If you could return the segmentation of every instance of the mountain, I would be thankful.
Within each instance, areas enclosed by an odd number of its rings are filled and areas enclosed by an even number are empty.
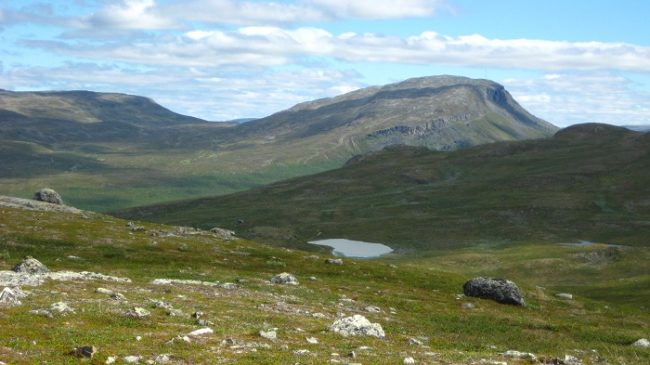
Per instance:
[[[627,125],[626,128],[636,131],[643,132],[649,132],[650,130],[650,125]]]
[[[314,175],[292,179],[235,194],[139,208],[117,212],[120,217],[178,224],[191,224],[199,227],[222,226],[237,230],[242,236],[304,247],[306,241],[318,238],[344,238],[387,243],[393,247],[418,250],[476,245],[485,242],[577,242],[583,240],[631,245],[646,245],[650,229],[650,135],[608,125],[586,124],[563,129],[548,139],[488,144],[453,152],[439,152],[417,147],[396,146],[353,158],[342,168]]]
[[[214,123],[174,113],[146,98],[128,95],[81,91],[59,92],[0,92],[0,193],[16,196],[30,197],[33,191],[48,186],[62,192],[76,206],[100,211],[202,196],[230,193],[292,177],[315,173],[338,167],[353,156],[397,144],[424,146],[439,150],[452,150],[489,142],[548,137],[555,131],[555,127],[529,114],[515,102],[503,86],[490,81],[447,76],[410,79],[396,84],[362,89],[333,98],[304,103],[267,117],[242,123]]]

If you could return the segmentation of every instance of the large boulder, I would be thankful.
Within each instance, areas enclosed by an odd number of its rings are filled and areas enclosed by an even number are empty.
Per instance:
[[[46,266],[36,259],[30,256],[27,256],[11,270],[18,273],[37,274],[41,274],[51,272]]]
[[[39,201],[45,202],[53,204],[62,205],[64,204],[62,199],[60,195],[55,191],[51,189],[47,188],[43,188],[35,193],[33,199]]]
[[[525,304],[522,292],[514,282],[505,279],[481,277],[477,277],[466,282],[463,287],[464,293],[467,296],[475,297],[494,300],[500,303],[523,306]]]
[[[353,336],[371,336],[379,338],[384,338],[385,334],[380,324],[376,323],[371,323],[368,319],[361,315],[352,315],[354,316],[341,318],[335,321],[328,329],[344,337]]]

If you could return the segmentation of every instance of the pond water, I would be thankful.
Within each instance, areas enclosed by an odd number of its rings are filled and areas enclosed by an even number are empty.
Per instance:
[[[328,239],[309,241],[310,244],[325,246],[333,248],[333,254],[339,256],[361,258],[372,258],[387,254],[393,251],[389,246],[379,243],[375,243],[338,238],[339,239]]]

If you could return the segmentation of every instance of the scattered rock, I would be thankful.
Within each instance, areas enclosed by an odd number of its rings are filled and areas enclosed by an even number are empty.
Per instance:
[[[187,343],[185,344],[191,343],[191,339],[186,335],[178,335],[171,340],[166,343],[169,345],[170,345],[178,343]]]
[[[27,256],[11,270],[14,272],[19,273],[34,274],[38,274],[49,273],[50,271],[46,266],[36,259],[30,256]]]
[[[76,312],[75,311],[75,310],[66,303],[64,302],[56,302],[51,305],[49,309],[49,313],[56,314],[65,315]]]
[[[34,194],[33,200],[59,205],[63,205],[63,201],[61,197],[57,192],[52,189],[48,188],[43,188]]]
[[[306,341],[310,344],[318,344],[319,342],[319,340],[317,338],[313,337],[306,337]]]
[[[569,293],[558,293],[554,295],[560,299],[568,300],[572,300],[573,299],[573,295]]]
[[[146,231],[145,227],[137,225],[134,222],[130,221],[127,224],[127,226],[131,232],[141,232]]]
[[[523,296],[520,290],[514,282],[504,279],[481,277],[477,277],[466,282],[463,287],[464,294],[468,296],[494,300],[500,303],[523,306],[525,304]]]
[[[534,361],[538,360],[535,354],[525,352],[521,352],[514,350],[509,350],[502,354],[503,355],[510,358],[517,359]]]
[[[571,355],[565,354],[563,361],[564,365],[581,365],[583,364],[581,360],[576,357]]]
[[[132,318],[140,319],[148,317],[151,313],[147,310],[145,308],[139,307],[135,307],[125,312],[125,316]]]
[[[52,313],[48,310],[44,309],[33,309],[35,310],[30,310],[28,313],[35,315],[38,315],[52,318],[53,317]]]
[[[150,300],[150,301],[155,308],[161,308],[165,310],[168,315],[173,316],[181,316],[185,313],[175,308],[170,304],[159,300],[151,299]]]
[[[25,272],[16,272],[11,270],[9,271],[0,271],[0,286],[38,286],[42,284],[47,280],[64,281],[76,281],[97,280],[128,283],[132,280],[125,278],[115,277],[97,273],[82,271],[84,272],[74,272],[68,271],[52,272],[38,273],[32,274]]]
[[[306,355],[310,353],[310,351],[306,349],[298,349],[293,351],[293,354],[297,356],[301,356]]]
[[[170,362],[171,361],[170,354],[160,354],[156,356],[154,360],[155,364],[165,364]]]
[[[73,351],[74,356],[81,358],[87,358],[92,359],[95,354],[97,353],[97,349],[93,346],[78,346],[80,347],[76,347]]]
[[[372,323],[362,315],[353,315],[355,316],[341,318],[335,321],[328,329],[345,337],[352,336],[371,336],[379,338],[384,338],[385,334],[380,324],[376,323]]]
[[[123,361],[128,364],[137,364],[142,360],[142,356],[137,355],[131,355],[123,357]]]
[[[418,346],[422,346],[424,343],[418,339],[414,338],[409,338],[408,342],[409,342],[410,345]]]
[[[403,360],[403,364],[415,364],[416,362],[414,358],[412,357],[405,357]]]
[[[4,306],[8,307],[17,306],[21,305],[23,303],[19,300],[27,295],[19,288],[17,287],[14,288],[6,287],[0,291],[0,306]]]
[[[343,265],[343,260],[339,258],[334,259],[330,258],[329,258],[324,261],[328,264],[335,265]]]
[[[632,346],[642,348],[649,348],[650,346],[650,342],[649,340],[645,338],[641,338],[633,343]]]
[[[223,240],[232,240],[236,239],[234,231],[229,230],[217,227],[215,227],[209,230],[217,237]]]
[[[275,276],[271,279],[271,283],[275,284],[294,285],[299,285],[299,283],[295,276],[291,274],[284,272]]]
[[[118,359],[114,356],[108,356],[105,362],[105,364],[110,365],[110,364],[114,364],[117,360]]]
[[[198,329],[191,332],[187,334],[187,336],[192,337],[199,337],[211,335],[215,332],[211,329],[212,328],[206,327],[204,328]]]
[[[259,336],[266,339],[271,340],[276,340],[277,338],[277,334],[276,330],[267,330],[269,331],[260,330],[259,332]]]

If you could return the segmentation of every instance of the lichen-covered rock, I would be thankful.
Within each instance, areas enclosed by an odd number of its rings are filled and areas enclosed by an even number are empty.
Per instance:
[[[649,348],[650,346],[650,342],[649,340],[645,338],[641,338],[633,343],[632,346],[642,348]]]
[[[385,334],[380,324],[376,323],[371,323],[368,319],[361,315],[352,315],[354,316],[341,318],[337,320],[328,328],[329,330],[345,337],[352,336],[371,336],[379,338],[384,338]]]
[[[0,292],[0,307],[4,306],[7,307],[18,306],[23,303],[19,300],[27,295],[21,291],[20,288],[16,288],[4,287]]]
[[[73,351],[73,354],[77,357],[81,358],[85,358],[92,359],[93,357],[97,352],[97,350],[95,346],[78,346],[80,347],[76,347]]]
[[[11,270],[18,273],[36,274],[49,273],[50,271],[46,266],[36,259],[30,256],[27,256]]]
[[[299,285],[299,283],[295,276],[291,274],[284,272],[275,276],[271,279],[271,283],[275,284],[294,285]]]
[[[464,293],[467,296],[475,297],[494,300],[500,303],[523,306],[525,303],[523,296],[519,288],[514,282],[504,279],[481,277],[477,277],[466,282],[463,287]]]
[[[43,188],[35,193],[33,199],[39,201],[45,202],[58,205],[64,205],[63,201],[61,197],[57,192],[52,189],[47,188]]]
[[[335,265],[343,265],[343,260],[339,258],[334,259],[330,258],[329,258],[324,261],[328,264]]]
[[[68,314],[73,313],[76,311],[70,306],[64,302],[56,302],[51,305],[49,309],[49,312],[53,314],[67,315]]]
[[[125,312],[125,316],[132,318],[140,319],[148,317],[151,313],[147,310],[143,308],[139,307],[135,307]]]

